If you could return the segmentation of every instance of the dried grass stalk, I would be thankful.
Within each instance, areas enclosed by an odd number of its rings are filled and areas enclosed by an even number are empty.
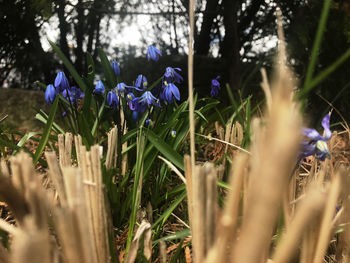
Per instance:
[[[58,194],[59,199],[62,206],[66,206],[67,200],[65,189],[62,172],[57,160],[56,154],[53,152],[47,152],[46,151],[45,156],[47,160],[49,168],[48,172],[51,179]]]
[[[185,155],[184,158],[184,163],[186,180],[187,200],[188,206],[189,222],[192,229],[193,221],[193,195],[192,176],[192,172],[191,159],[189,155]]]
[[[140,240],[143,235],[144,237],[144,255],[149,262],[151,258],[152,246],[151,233],[152,235],[151,228],[151,224],[148,222],[144,220],[139,227],[131,244],[127,257],[125,261],[127,263],[131,263],[135,262],[139,245]]]
[[[194,249],[194,262],[203,262],[205,256],[206,250],[206,189],[205,184],[206,186],[206,180],[205,171],[204,167],[199,166],[195,166],[194,171],[192,175],[193,197],[193,219],[191,227],[192,229],[192,242]]]
[[[290,262],[297,249],[305,230],[308,228],[309,224],[312,224],[316,218],[320,216],[323,210],[325,204],[326,198],[326,194],[320,191],[319,187],[315,185],[310,190],[302,201],[290,226],[290,227],[282,238],[275,251],[272,262],[277,263],[285,263]]]
[[[6,248],[1,244],[0,245],[0,262],[5,263],[10,263],[10,257],[8,252]]]
[[[164,241],[160,241],[159,244],[159,249],[160,259],[160,263],[167,263],[167,259],[166,244]]]
[[[205,215],[205,219],[206,227],[205,225],[206,233],[206,250],[208,251],[212,246],[215,240],[216,232],[216,225],[217,203],[217,176],[216,171],[212,163],[207,163],[204,168],[205,168],[206,176],[205,180],[206,180],[205,184],[206,188],[206,205],[205,209],[206,213]]]
[[[59,158],[61,167],[71,166],[71,161],[72,145],[73,137],[72,133],[66,133],[65,135],[61,134],[58,135],[59,156]]]
[[[118,129],[116,125],[108,134],[108,144],[107,151],[106,160],[105,164],[107,169],[109,169],[113,167],[115,168],[116,167],[117,157],[117,152],[118,144],[117,146],[118,140]]]
[[[345,169],[344,167],[340,167],[339,171],[343,181],[342,185],[343,185],[341,193],[341,198],[343,201],[342,207],[343,213],[339,221],[340,224],[344,224],[344,231],[338,235],[339,237],[337,249],[337,260],[340,262],[350,262],[350,225],[347,223],[350,222],[350,200],[349,196],[350,192],[350,183],[349,168]]]
[[[330,237],[333,229],[333,220],[335,212],[335,208],[338,201],[338,198],[340,194],[341,186],[341,178],[339,174],[336,174],[330,188],[327,202],[325,210],[323,216],[320,228],[319,236],[316,248],[315,256],[313,261],[314,263],[323,262],[323,258],[326,252],[329,242]]]
[[[294,83],[292,75],[283,62],[282,52],[281,51],[273,87],[272,102],[271,112],[266,120],[266,127],[261,129],[256,135],[255,148],[252,159],[251,184],[249,188],[247,209],[242,228],[239,240],[235,246],[232,259],[236,262],[258,262],[267,260],[266,256],[279,211],[283,194],[287,189],[290,174],[295,164],[296,156],[299,145],[301,121],[296,106],[292,100]]]
[[[11,247],[11,262],[18,263],[28,263],[47,262],[51,262],[51,255],[50,257],[51,250],[49,236],[47,229],[47,225],[43,228],[38,227],[35,222],[34,218],[27,216],[21,229],[14,238],[13,243]]]
[[[239,154],[235,159],[233,165],[231,169],[230,178],[230,190],[227,197],[225,208],[219,222],[218,228],[218,232],[216,238],[215,244],[209,252],[205,262],[214,262],[223,263],[228,261],[229,246],[237,236],[236,232],[237,222],[238,224],[239,205],[240,203],[244,177],[246,173],[246,169],[249,156],[246,154]]]

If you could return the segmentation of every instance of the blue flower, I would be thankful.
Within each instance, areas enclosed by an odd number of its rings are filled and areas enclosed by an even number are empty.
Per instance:
[[[176,71],[176,70],[181,71],[181,70],[182,69],[178,68],[167,67],[165,73],[164,72],[164,77],[167,82],[174,82],[181,83],[183,81],[183,77],[177,72]]]
[[[161,51],[157,49],[157,48],[152,45],[151,44],[148,48],[147,52],[147,56],[148,62],[151,58],[154,61],[158,61],[160,56],[162,56]]]
[[[126,96],[130,98],[127,98],[128,102],[128,107],[129,105],[130,110],[135,111],[139,113],[143,113],[147,108],[147,104],[145,103],[141,103],[140,101],[140,97],[136,97],[131,93],[130,93]],[[132,100],[131,97],[134,97]]]
[[[55,82],[54,84],[56,88],[58,93],[62,93],[64,90],[69,89],[69,84],[68,80],[65,75],[64,72],[60,71],[59,73],[58,71],[56,78],[55,77]]]
[[[148,117],[145,121],[145,127],[149,127],[153,126],[153,123],[151,119],[149,118]]]
[[[148,85],[146,77],[144,75],[140,74],[137,78],[135,82],[135,87],[133,87],[140,91],[143,91],[147,86]]]
[[[131,92],[127,94],[126,98],[128,101],[132,101],[135,97],[135,95]]]
[[[147,92],[144,92],[142,96],[139,99],[140,104],[147,105],[149,107],[151,105],[159,106],[159,100],[149,91],[145,91]]]
[[[55,99],[57,94],[56,90],[52,84],[51,84],[49,85],[48,85],[45,91],[45,101],[46,99],[47,103],[51,103],[51,104],[53,103]]]
[[[220,84],[218,80],[220,77],[221,76],[217,76],[216,78],[211,80],[211,91],[210,93],[211,97],[217,97],[219,91],[221,87],[220,88]]]
[[[77,105],[79,99],[81,99],[85,97],[85,93],[83,92],[78,88],[74,86],[73,86],[69,89],[65,89],[62,93],[63,97],[67,99],[69,101],[75,105]],[[67,90],[68,92],[68,97],[67,94]]]
[[[100,95],[104,94],[105,90],[105,88],[101,80],[99,80],[93,92],[95,94],[100,94]]]
[[[138,112],[137,111],[133,111],[132,114],[132,119],[135,121],[137,121],[138,117]]]
[[[116,76],[119,76],[120,74],[120,68],[118,62],[114,61],[113,61],[111,66],[112,66],[113,71]]]
[[[330,113],[326,114],[323,119],[321,124],[324,129],[324,136],[321,136],[315,129],[307,128],[303,128],[302,130],[302,134],[309,140],[306,140],[302,141],[300,156],[299,154],[300,159],[309,156],[316,154],[314,155],[323,162],[326,158],[330,158],[330,155],[327,144],[327,141],[331,138],[332,134],[329,127],[330,117]]]
[[[117,108],[117,107],[119,104],[118,98],[115,92],[116,91],[109,91],[107,95],[107,104],[113,108]]]
[[[128,86],[123,82],[120,83],[118,83],[115,89],[119,96],[123,96],[126,89],[126,88],[130,87]]]
[[[175,85],[176,84],[170,83],[166,83],[168,82],[164,81],[164,88],[162,96],[168,103],[172,103],[173,102],[173,98],[177,99],[175,100],[180,100],[180,93],[178,89]]]

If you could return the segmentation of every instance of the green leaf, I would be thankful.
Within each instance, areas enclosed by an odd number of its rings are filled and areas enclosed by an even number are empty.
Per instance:
[[[34,154],[25,147],[20,147],[15,144],[5,140],[0,137],[0,145],[2,146],[6,146],[11,149],[14,150],[18,151],[23,150],[27,153],[34,159]],[[47,166],[46,160],[45,162],[42,158],[39,158],[38,160],[40,164],[44,165],[42,166]]]
[[[48,115],[42,110],[40,110],[35,116],[35,118],[45,124],[47,123]],[[65,131],[55,122],[54,121],[52,125],[53,131],[57,134],[65,134]]]
[[[57,110],[58,105],[59,97],[56,97],[51,109],[48,119],[38,146],[34,156],[33,162],[35,165],[38,161],[46,145],[52,128],[52,123],[53,125],[55,115]]]
[[[159,243],[161,241],[169,241],[183,238],[187,237],[191,235],[191,232],[189,228],[188,228],[181,231],[175,232],[175,233],[161,238],[154,241],[153,240],[153,245],[155,245]]]
[[[98,52],[101,62],[103,71],[109,85],[109,89],[113,89],[116,83],[116,79],[115,75],[111,66],[111,64],[103,50],[100,48],[98,48]]]
[[[18,147],[22,148],[27,141],[32,137],[40,133],[36,132],[28,132],[30,133],[26,133],[17,144]],[[12,155],[16,155],[18,151],[16,150],[14,150],[12,154]]]
[[[184,171],[184,167],[183,156],[182,156],[172,148],[157,135],[150,130],[146,130],[146,134],[150,142],[171,162],[183,171]]]
[[[200,111],[196,110],[193,112],[196,114],[201,118],[207,123],[208,123],[208,121]]]
[[[99,123],[102,117],[103,112],[105,107],[105,103],[106,101],[104,100],[99,110],[98,115],[98,116],[95,121],[93,127],[91,131],[92,136],[94,137],[96,136]]]
[[[35,81],[34,84],[39,86],[40,87],[45,90],[47,86],[43,83],[39,81]]]
[[[79,113],[78,116],[78,120],[80,128],[81,126],[80,133],[81,133],[84,145],[86,145],[89,150],[90,146],[94,144],[94,140],[93,136],[90,131],[90,127],[89,127],[84,113]]]
[[[162,224],[163,225],[168,218],[178,205],[183,201],[186,196],[186,192],[184,192],[169,206],[166,210],[156,221],[152,226],[152,228],[155,228],[158,224]]]
[[[87,58],[88,71],[86,79],[87,84],[88,84],[86,89],[85,94],[83,106],[83,112],[86,117],[88,120],[93,119],[93,114],[91,110],[90,109],[92,99],[92,95],[94,87],[94,85],[95,67],[92,56],[88,53],[87,54]]]
[[[217,185],[222,188],[226,190],[229,190],[230,189],[229,184],[226,183],[222,181],[218,180]]]
[[[137,135],[138,129],[134,129],[127,132],[127,133],[122,136],[122,143],[124,143],[128,141],[132,138],[136,136]]]
[[[343,63],[350,57],[350,49],[348,49],[345,53],[329,66],[320,73],[311,81],[310,86],[310,90],[316,86],[320,83],[326,78],[333,72]]]
[[[299,92],[298,97],[301,99],[306,97],[308,93],[312,88],[313,87],[309,84],[311,83],[315,67],[316,67],[317,59],[321,45],[323,34],[326,28],[326,24],[329,12],[331,6],[332,0],[325,0],[324,2],[322,11],[315,38],[312,49],[310,59],[307,70],[304,84],[303,89]]]
[[[135,175],[132,196],[132,211],[130,216],[129,225],[129,229],[127,239],[126,249],[126,253],[127,253],[130,247],[133,235],[135,223],[136,223],[136,214],[139,208],[141,198],[142,186],[143,174],[144,150],[145,140],[142,129],[141,127],[138,137],[137,155],[135,167]]]
[[[49,43],[58,56],[62,61],[74,79],[80,88],[83,92],[86,92],[87,88],[86,85],[83,80],[79,75],[75,68],[74,67],[71,63],[66,57],[60,49],[59,47],[55,45],[52,41],[48,40]]]

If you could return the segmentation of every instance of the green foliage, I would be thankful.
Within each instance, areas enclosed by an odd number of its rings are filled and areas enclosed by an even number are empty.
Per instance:
[[[181,218],[187,214],[182,205],[186,197],[186,189],[184,184],[158,156],[162,156],[174,165],[180,172],[184,174],[184,164],[183,157],[188,151],[189,129],[188,110],[189,104],[188,99],[178,104],[163,102],[162,107],[151,105],[145,110],[139,113],[137,121],[132,118],[133,113],[129,107],[126,94],[118,94],[119,105],[116,109],[108,105],[106,93],[114,90],[116,85],[121,82],[120,76],[115,76],[108,58],[102,49],[98,49],[100,63],[95,63],[91,55],[87,54],[88,68],[86,76],[80,76],[77,71],[63,53],[54,43],[49,42],[81,90],[85,91],[85,97],[78,105],[71,101],[66,99],[62,93],[57,95],[48,115],[44,110],[37,110],[36,118],[45,125],[42,133],[32,132],[21,134],[22,138],[16,144],[15,140],[1,134],[0,145],[10,147],[15,155],[21,149],[26,150],[25,143],[30,140],[37,140],[39,144],[34,154],[32,153],[34,163],[40,162],[46,164],[40,157],[47,145],[56,151],[57,134],[71,132],[75,135],[81,135],[83,144],[89,149],[95,143],[101,144],[107,149],[107,134],[114,127],[118,127],[117,152],[117,166],[108,170],[105,164],[106,156],[105,151],[102,160],[102,178],[106,188],[114,227],[128,230],[126,252],[129,248],[138,222],[138,212],[149,203],[152,208],[151,215],[154,219],[152,226],[154,238],[159,241],[164,234],[163,228],[166,223],[172,220],[172,213],[181,214]],[[243,142],[248,146],[250,139],[249,128],[251,116],[255,111],[251,106],[251,97],[242,99],[228,90],[232,106],[224,106],[215,98],[199,98],[195,95],[194,104],[195,108],[196,130],[208,134],[212,129],[212,123],[217,120],[224,128],[228,121],[238,121],[248,132]],[[95,65],[100,65],[102,70],[102,80],[105,86],[105,91],[104,95],[93,94],[95,77]],[[188,228],[172,236],[164,238],[164,240],[180,239],[189,234]],[[126,175],[122,175],[121,166],[123,157],[128,154]],[[163,81],[161,77],[147,87],[148,91],[155,89]],[[219,181],[219,186],[228,189],[226,182]],[[174,253],[173,261],[181,254],[181,249]],[[197,138],[198,147],[205,141]],[[146,127],[146,119],[151,119],[150,124]],[[62,119],[58,120],[64,111],[66,116]],[[127,143],[127,148],[122,148],[123,143]],[[44,87],[39,81],[38,85]]]

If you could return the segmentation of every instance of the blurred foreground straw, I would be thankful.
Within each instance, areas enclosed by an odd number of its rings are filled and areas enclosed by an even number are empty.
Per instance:
[[[24,153],[20,153],[11,160],[12,175],[10,179],[4,172],[0,176],[0,185],[5,187],[0,187],[0,194],[9,205],[17,220],[16,227],[12,226],[2,220],[0,226],[12,235],[13,242],[10,255],[5,254],[6,249],[1,247],[0,251],[2,262],[30,263],[35,262],[66,262],[71,263],[80,262],[103,263],[111,261],[108,234],[110,227],[109,216],[107,212],[104,188],[102,183],[100,146],[93,146],[89,152],[82,144],[80,136],[75,138],[79,167],[73,167],[71,159],[73,136],[68,133],[64,135],[59,135],[59,160],[54,152],[47,152],[45,155],[49,165],[49,175],[56,191],[56,198],[52,189],[45,190],[34,169],[31,158]],[[52,234],[52,230],[57,236],[56,240]]]

